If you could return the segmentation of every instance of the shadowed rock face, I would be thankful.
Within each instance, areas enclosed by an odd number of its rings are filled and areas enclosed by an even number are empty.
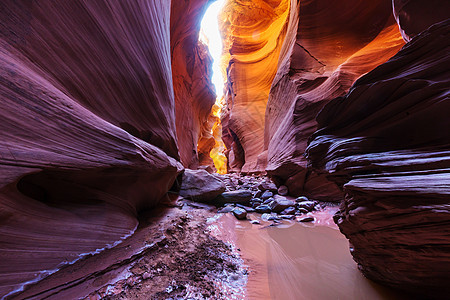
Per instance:
[[[385,1],[368,1],[351,0],[334,2],[319,0],[317,1],[300,1],[299,6],[291,5],[291,17],[284,44],[280,54],[278,72],[273,82],[267,104],[265,120],[265,143],[268,159],[267,172],[277,181],[286,185],[293,196],[303,194],[315,199],[329,201],[338,201],[342,199],[342,194],[337,186],[327,180],[325,176],[308,169],[304,154],[309,137],[317,128],[316,115],[325,104],[334,98],[345,94],[356,79],[361,75],[371,70],[395,54],[404,43],[394,20],[390,3]]]
[[[133,232],[137,224],[136,211],[153,206],[164,196],[181,170],[175,134],[175,106],[172,82],[170,36],[170,1],[8,1],[0,2],[0,121],[0,296],[21,288],[23,284],[43,278],[65,263],[71,262],[83,255],[110,246]],[[202,114],[191,112],[195,117]]]
[[[314,168],[328,173],[331,179],[344,188],[346,196],[335,219],[341,230],[350,241],[353,256],[362,271],[367,277],[385,284],[426,295],[427,297],[448,295],[449,290],[450,248],[450,138],[449,99],[450,77],[449,65],[450,33],[450,20],[432,26],[432,27],[416,36],[394,57],[356,81],[348,95],[335,99],[326,105],[317,118],[319,129],[313,136],[307,152]]]
[[[450,5],[450,1],[430,0],[425,1],[421,0],[392,0],[394,15],[400,28],[403,38],[407,41],[434,24],[440,22],[449,18]]]
[[[215,142],[210,130],[214,122],[209,120],[210,113],[216,97],[210,78],[212,61],[205,45],[199,43],[198,38],[201,19],[207,7],[211,1],[205,0],[191,0],[189,1],[173,1],[171,11],[171,49],[173,82],[175,95],[176,129],[181,161],[185,167],[196,168],[201,164],[214,166],[209,154]]]

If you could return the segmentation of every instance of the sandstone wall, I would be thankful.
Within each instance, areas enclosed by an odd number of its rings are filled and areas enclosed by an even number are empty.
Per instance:
[[[331,179],[344,189],[346,195],[335,220],[350,242],[351,252],[360,269],[367,277],[379,282],[430,298],[441,299],[449,294],[450,244],[450,130],[449,112],[450,66],[450,20],[436,24],[412,38],[408,44],[392,58],[356,81],[347,95],[335,99],[327,104],[317,117],[319,130],[314,134],[307,152],[314,168],[329,175]],[[402,28],[411,38],[408,29]]]
[[[171,49],[173,84],[175,97],[176,129],[181,161],[185,167],[196,169],[200,164],[213,165],[212,160],[209,155],[214,143],[214,139],[210,132],[214,121],[209,120],[211,109],[216,99],[214,88],[211,82],[211,68],[212,62],[207,47],[198,41],[199,37],[200,23],[206,8],[210,1],[206,0],[192,0],[188,1],[173,1],[171,7]]]
[[[232,0],[227,2],[222,15],[222,27],[225,51],[229,56],[225,58],[227,66],[227,83],[225,99],[226,103],[222,114],[223,138],[225,143],[230,152],[228,156],[231,170],[247,172],[264,171],[266,165],[265,157],[260,154],[264,152],[264,129],[266,105],[270,87],[276,72],[279,53],[283,42],[290,4],[289,0],[274,1],[270,0],[260,1],[246,0],[242,1]]]
[[[0,295],[4,296],[51,273],[65,263],[71,262],[86,254],[111,246],[134,231],[137,225],[136,213],[140,210],[154,206],[167,192],[182,169],[177,143],[176,132],[181,127],[190,125],[192,135],[180,140],[181,161],[190,166],[196,147],[195,140],[201,131],[208,108],[203,103],[210,104],[210,93],[204,80],[198,83],[199,87],[188,86],[190,93],[185,99],[198,99],[196,103],[185,106],[187,122],[181,118],[176,122],[175,104],[172,77],[172,64],[176,67],[174,73],[196,81],[206,69],[191,70],[209,63],[204,49],[195,46],[190,53],[183,53],[194,38],[186,36],[178,27],[193,23],[188,17],[197,18],[206,1],[193,4],[195,11],[185,10],[179,24],[171,26],[171,1],[142,0],[130,1],[28,1],[6,0],[0,3],[0,149]],[[179,77],[175,81],[179,99],[184,97],[186,90],[178,89]],[[182,65],[173,55],[177,58],[184,56],[188,64]]]
[[[267,172],[281,184],[287,185],[292,195],[306,195],[315,199],[329,201],[340,201],[342,194],[336,185],[307,167],[308,162],[303,155],[309,138],[317,128],[316,115],[326,103],[334,98],[345,94],[356,79],[385,61],[397,52],[404,43],[394,20],[390,3],[385,1],[369,1],[349,0],[336,2],[321,0],[315,1],[299,1],[296,7],[292,6],[291,12],[297,17],[292,17],[278,65],[278,71],[272,84],[267,104],[265,120],[265,145],[268,157]]]

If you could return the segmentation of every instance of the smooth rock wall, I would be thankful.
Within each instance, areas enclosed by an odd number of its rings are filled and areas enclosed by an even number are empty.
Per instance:
[[[316,116],[323,106],[334,98],[345,94],[357,78],[385,61],[397,52],[404,43],[394,20],[390,3],[385,1],[366,1],[354,0],[338,1],[319,0],[315,1],[301,1],[296,6],[292,4],[290,23],[278,64],[278,71],[272,84],[267,104],[265,119],[265,147],[268,157],[267,171],[278,183],[287,185],[291,195],[306,195],[314,199],[328,201],[340,201],[344,196],[336,184],[327,180],[326,176],[317,173],[307,167],[308,163],[304,155],[309,137],[317,128]]]
[[[209,154],[215,142],[211,132],[213,123],[210,119],[211,109],[216,99],[214,88],[211,81],[212,69],[212,61],[206,46],[199,42],[200,23],[207,7],[211,1],[207,0],[191,0],[189,1],[172,1],[171,10],[171,49],[173,84],[175,97],[176,129],[181,161],[186,168],[196,169],[201,164],[214,166]]]
[[[94,252],[113,245],[133,232],[137,224],[136,211],[154,206],[166,193],[181,170],[175,132],[175,106],[172,82],[170,35],[170,2],[153,0],[119,1],[34,1],[6,0],[0,2],[0,191],[0,297],[8,294],[51,273],[64,264],[78,259],[81,255]]]

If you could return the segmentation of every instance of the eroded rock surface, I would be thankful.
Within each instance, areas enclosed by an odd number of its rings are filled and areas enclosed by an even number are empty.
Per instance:
[[[304,194],[319,200],[330,201],[339,201],[344,197],[338,187],[323,176],[309,169],[304,154],[309,137],[317,128],[316,116],[322,107],[334,98],[345,94],[356,79],[385,61],[397,52],[404,43],[392,14],[392,9],[389,1],[370,1],[350,0],[335,2],[320,0],[318,1],[300,1],[299,5],[291,6],[291,15],[284,44],[279,59],[279,68],[271,88],[267,104],[265,120],[265,145],[268,157],[267,172],[280,183],[287,186],[291,195],[299,196]]]
[[[344,188],[346,197],[336,217],[337,224],[350,241],[353,256],[362,271],[367,277],[384,284],[421,294],[427,297],[441,297],[449,294],[450,268],[450,130],[450,103],[449,99],[450,79],[450,55],[450,20],[435,25],[413,38],[398,54],[357,81],[346,96],[337,98],[326,105],[317,118],[320,128],[314,135],[307,152],[314,167],[327,172],[334,181]]]
[[[76,260],[82,255],[95,252],[111,246],[132,233],[137,225],[136,214],[138,210],[154,206],[169,189],[181,169],[175,135],[175,120],[170,48],[170,2],[158,1],[7,1],[0,2],[0,121],[0,245],[0,297],[22,288],[24,284],[41,279],[65,264]]]
[[[190,0],[188,1],[172,1],[170,18],[172,71],[175,100],[175,111],[176,115],[175,122],[181,162],[187,168],[196,169],[200,164],[214,166],[209,154],[214,145],[214,138],[211,134],[211,129],[214,123],[210,116],[211,109],[216,100],[216,96],[211,81],[211,68],[212,60],[205,45],[199,42],[199,33],[201,19],[210,0]]]

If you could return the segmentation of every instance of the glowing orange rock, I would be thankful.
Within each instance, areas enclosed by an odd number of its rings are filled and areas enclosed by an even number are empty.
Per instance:
[[[258,160],[258,155],[264,151],[264,133],[266,104],[273,79],[276,73],[278,58],[284,36],[286,23],[289,13],[290,1],[286,0],[276,1],[246,1],[228,1],[224,8],[221,18],[225,52],[230,54],[224,58],[224,65],[227,69],[227,92],[225,96],[225,106],[222,114],[223,138],[229,150],[230,164],[234,170],[253,171],[257,170],[261,171],[265,169],[265,164]]]

